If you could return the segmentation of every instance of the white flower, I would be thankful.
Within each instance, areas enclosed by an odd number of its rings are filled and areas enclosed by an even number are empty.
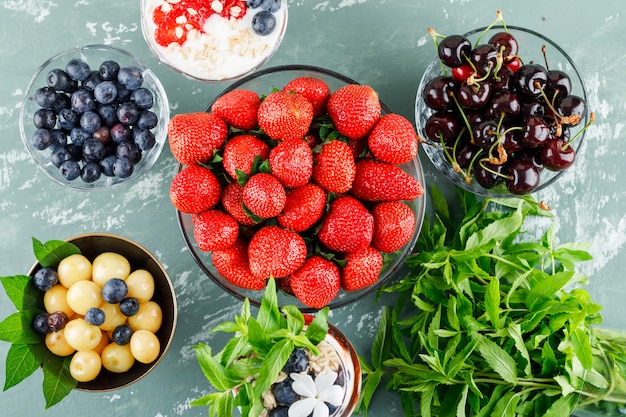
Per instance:
[[[289,417],[308,417],[313,411],[313,417],[328,417],[330,413],[326,403],[336,406],[341,405],[343,397],[343,387],[334,384],[338,376],[336,372],[322,372],[313,379],[310,375],[306,374],[291,373],[290,376],[293,381],[292,388],[295,392],[304,398],[295,402],[289,407],[288,414]]]

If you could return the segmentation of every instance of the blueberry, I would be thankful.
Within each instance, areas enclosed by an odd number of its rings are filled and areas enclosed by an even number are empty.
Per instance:
[[[97,107],[97,111],[102,121],[102,124],[108,127],[111,127],[118,123],[119,121],[117,117],[117,109],[118,105],[114,103],[110,103],[112,104],[107,104],[101,105]]]
[[[94,91],[97,85],[98,85],[103,81],[101,77],[97,71],[91,71],[89,76],[84,80],[83,80],[81,84],[82,88],[83,88],[89,91]]]
[[[137,128],[133,130],[133,139],[138,148],[143,151],[148,150],[153,148],[156,142],[154,134],[149,130],[145,130]]]
[[[73,110],[69,108],[64,108],[58,112],[57,120],[59,125],[62,129],[69,130],[75,127],[79,124],[80,117],[78,113]]]
[[[99,308],[93,307],[89,308],[85,314],[84,318],[86,322],[93,325],[98,326],[102,325],[106,321],[106,316],[103,310]]]
[[[132,131],[130,127],[125,125],[121,123],[117,123],[111,127],[110,134],[112,141],[116,143],[120,143],[130,141],[132,137]]]
[[[82,147],[86,140],[91,138],[93,136],[88,132],[87,132],[81,127],[75,127],[71,129],[70,134],[70,139],[74,144]]]
[[[66,147],[71,156],[72,160],[77,162],[81,160],[82,158],[82,147],[77,144],[73,143],[68,143]]]
[[[111,337],[113,342],[119,345],[127,345],[130,341],[131,337],[133,333],[132,329],[126,324],[123,324],[116,327],[113,331]]]
[[[286,363],[283,369],[287,374],[294,373],[299,373],[307,370],[309,362],[307,354],[305,350],[300,348],[294,350],[291,354]]]
[[[141,157],[141,152],[135,143],[130,141],[124,141],[119,143],[116,150],[116,156],[121,157],[125,157],[134,163],[138,163]]]
[[[71,181],[77,178],[81,175],[81,169],[79,165],[76,161],[70,159],[62,163],[59,168],[61,176],[67,180]]]
[[[269,413],[269,417],[288,417],[288,413],[289,407],[285,406],[280,406],[273,408]]]
[[[87,90],[83,89],[79,89],[73,93],[70,98],[71,109],[79,113],[83,113],[94,109],[95,105],[92,93]]]
[[[260,5],[263,10],[271,13],[275,13],[276,12],[280,9],[282,0],[262,0]]]
[[[103,80],[108,81],[112,81],[116,80],[120,67],[117,62],[110,60],[102,62],[99,68],[99,73]]]
[[[130,99],[136,106],[139,110],[146,110],[152,108],[154,103],[154,97],[153,93],[149,90],[143,87],[132,91]]]
[[[93,162],[88,162],[83,165],[80,174],[81,179],[86,183],[92,183],[99,179],[101,175],[101,171],[100,167],[97,163]]]
[[[59,129],[52,129],[51,132],[53,140],[52,146],[64,146],[64,148],[67,144],[67,136],[65,132]]]
[[[34,274],[33,279],[34,284],[39,290],[43,291],[47,291],[51,289],[55,285],[58,283],[58,276],[55,270],[51,268],[44,267],[40,269]]]
[[[36,90],[34,97],[35,101],[39,106],[43,108],[50,109],[53,107],[55,102],[57,98],[57,93],[53,88],[49,87],[43,87]]]
[[[48,324],[48,319],[49,313],[42,313],[35,316],[33,320],[32,325],[33,329],[38,333],[42,335],[46,335],[47,333],[51,332],[50,328]]]
[[[118,82],[128,89],[132,91],[140,88],[143,83],[143,75],[141,69],[135,66],[130,66],[119,69],[117,78]]]
[[[252,21],[252,27],[255,33],[262,36],[270,34],[274,29],[276,25],[276,19],[274,15],[270,12],[263,10],[254,15]]]
[[[120,83],[116,81],[117,96],[116,101],[117,103],[121,103],[129,101],[132,93],[133,92]]]
[[[72,156],[69,152],[65,146],[57,145],[52,150],[50,154],[50,160],[55,167],[59,168],[64,162],[72,159]]]
[[[35,112],[33,116],[33,120],[35,127],[40,128],[48,129],[50,130],[55,128],[57,120],[57,116],[56,113],[49,109],[40,108]]]
[[[94,89],[94,98],[100,103],[105,104],[109,104],[114,102],[117,96],[117,90],[116,83],[112,81],[104,81],[97,85]]]
[[[54,112],[58,113],[62,110],[68,108],[68,110],[71,106],[70,99],[68,95],[64,93],[57,93],[56,95],[56,99],[51,108],[51,110],[56,111]]]
[[[125,102],[120,105],[117,110],[117,116],[120,122],[127,125],[131,125],[135,124],[139,117],[140,112],[136,105],[130,102]]]
[[[99,115],[94,111],[87,111],[82,114],[80,120],[80,125],[85,131],[89,133],[93,133],[99,129],[103,125]]]
[[[260,6],[263,1],[264,0],[246,0],[246,5],[250,8],[256,8]]]
[[[56,332],[64,328],[69,320],[67,314],[61,311],[51,313],[48,317],[48,325],[51,331]]]
[[[112,278],[104,283],[101,291],[103,299],[108,303],[115,304],[120,302],[126,297],[128,290],[126,283],[122,279],[118,278]]]
[[[113,169],[114,161],[118,158],[114,155],[109,155],[101,159],[99,163],[101,168],[102,174],[109,177],[114,177],[115,175]]]
[[[49,72],[46,77],[47,85],[57,91],[60,91],[68,93],[74,92],[78,86],[78,82],[71,79],[65,71],[57,68],[50,71]]]
[[[123,157],[117,157],[113,165],[113,172],[116,177],[121,178],[126,178],[133,174],[134,168],[134,164],[129,158],[121,156]]]
[[[81,81],[86,80],[89,76],[91,72],[89,65],[85,62],[79,59],[72,59],[67,63],[65,70],[70,79],[77,81]]]
[[[345,384],[345,372],[342,366],[337,371],[337,378],[335,382],[335,385],[338,385],[343,387]]]
[[[279,405],[288,406],[292,404],[299,399],[299,395],[293,390],[292,385],[293,381],[289,378],[287,378],[273,385],[271,389],[274,396]]]
[[[99,141],[103,143],[107,143],[110,142],[110,130],[109,128],[105,126],[101,126],[100,128],[93,133],[93,137]]]
[[[158,116],[153,112],[148,110],[145,110],[140,114],[135,126],[140,129],[147,130],[154,129],[158,124]]]
[[[137,299],[133,297],[129,297],[122,300],[119,305],[119,308],[122,313],[123,314],[128,317],[135,315],[139,309],[139,303]]]
[[[99,162],[105,155],[105,148],[103,143],[94,138],[89,138],[84,142],[83,147],[83,156],[86,162]]]
[[[42,150],[46,149],[52,144],[54,140],[50,130],[41,128],[37,128],[31,136],[31,144],[35,149]]]

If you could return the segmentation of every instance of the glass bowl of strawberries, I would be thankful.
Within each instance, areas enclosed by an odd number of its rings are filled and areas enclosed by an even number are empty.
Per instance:
[[[440,35],[431,29],[431,34],[437,46],[437,55],[424,73],[418,88],[415,106],[417,131],[423,139],[422,147],[434,166],[457,186],[483,196],[508,197],[533,193],[549,186],[574,164],[577,153],[581,151],[586,128],[594,121],[593,113],[588,109],[585,85],[575,63],[561,47],[543,35],[528,29],[504,24],[499,13],[496,24],[474,30],[462,35]]]
[[[375,89],[329,70],[302,64],[266,68],[232,84],[210,103],[206,111],[173,116],[168,127],[170,150],[180,164],[170,188],[171,202],[178,211],[179,226],[190,253],[202,270],[218,285],[239,299],[249,298],[252,304],[259,305],[268,277],[275,278],[280,289],[280,305],[294,304],[307,313],[326,307],[335,308],[346,305],[372,292],[398,272],[413,249],[421,228],[425,210],[424,177],[418,155],[418,138],[412,123],[402,116],[391,112],[379,99]]]

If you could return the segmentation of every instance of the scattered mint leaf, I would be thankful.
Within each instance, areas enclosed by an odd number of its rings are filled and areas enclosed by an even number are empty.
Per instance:
[[[283,339],[275,343],[267,355],[260,370],[258,378],[255,387],[255,394],[260,397],[271,385],[276,379],[294,349],[294,345],[292,341],[288,339]]]
[[[229,370],[220,363],[219,359],[213,356],[211,347],[205,344],[201,343],[194,346],[194,348],[198,361],[203,372],[211,384],[221,391],[231,390],[241,382],[241,379],[230,373]]]
[[[75,245],[71,243],[59,240],[52,240],[45,242],[45,244],[33,237],[32,240],[34,254],[39,263],[44,267],[55,268],[61,260],[73,254],[80,254],[80,249]]]

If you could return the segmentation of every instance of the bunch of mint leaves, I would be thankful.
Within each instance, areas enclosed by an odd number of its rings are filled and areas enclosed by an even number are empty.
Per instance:
[[[43,298],[43,292],[34,286],[31,276],[21,275],[0,277],[1,282],[8,297],[14,305],[17,311],[4,319],[0,324],[0,340],[11,343],[6,360],[6,377],[3,390],[5,391],[21,382],[34,373],[37,369],[42,368],[44,374],[43,385],[43,392],[46,403],[46,409],[58,403],[76,387],[77,381],[70,375],[69,368],[71,357],[60,357],[53,354],[46,348],[43,336],[35,332],[32,327],[32,321],[37,314],[44,313]],[[80,248],[68,242],[57,240],[51,240],[43,243],[32,237],[33,250],[36,258],[42,267],[56,268],[62,259],[73,254],[80,253]]]
[[[590,260],[589,244],[580,242],[557,244],[555,223],[552,215],[530,197],[506,199],[482,198],[458,189],[459,207],[450,208],[442,193],[433,187],[431,195],[435,212],[431,227],[422,229],[416,249],[407,261],[408,276],[381,289],[397,296],[397,304],[391,308],[383,307],[369,362],[361,357],[364,376],[358,411],[365,416],[378,387],[386,384],[386,390],[398,392],[405,416],[442,417],[454,416],[501,417],[527,416],[568,417],[576,410],[587,406],[613,412],[626,403],[626,335],[596,326],[601,323],[600,306],[592,301],[588,292],[582,288],[589,278],[575,270],[576,263]],[[524,225],[527,217],[546,216],[549,224],[540,239],[526,237]]]
[[[295,348],[307,348],[315,355],[319,354],[317,346],[325,337],[329,329],[327,319],[329,311],[328,307],[319,310],[307,326],[304,315],[296,306],[288,305],[278,308],[276,280],[270,278],[266,286],[256,319],[251,316],[250,303],[248,299],[244,300],[240,315],[235,315],[234,321],[220,323],[210,332],[224,332],[234,334],[222,349],[214,355],[213,350],[208,344],[198,343],[194,348],[198,362],[203,372],[215,391],[191,402],[191,406],[207,406],[209,416],[220,417],[232,417],[234,407],[239,407],[243,417],[256,417],[264,410],[262,394],[273,384]]]

